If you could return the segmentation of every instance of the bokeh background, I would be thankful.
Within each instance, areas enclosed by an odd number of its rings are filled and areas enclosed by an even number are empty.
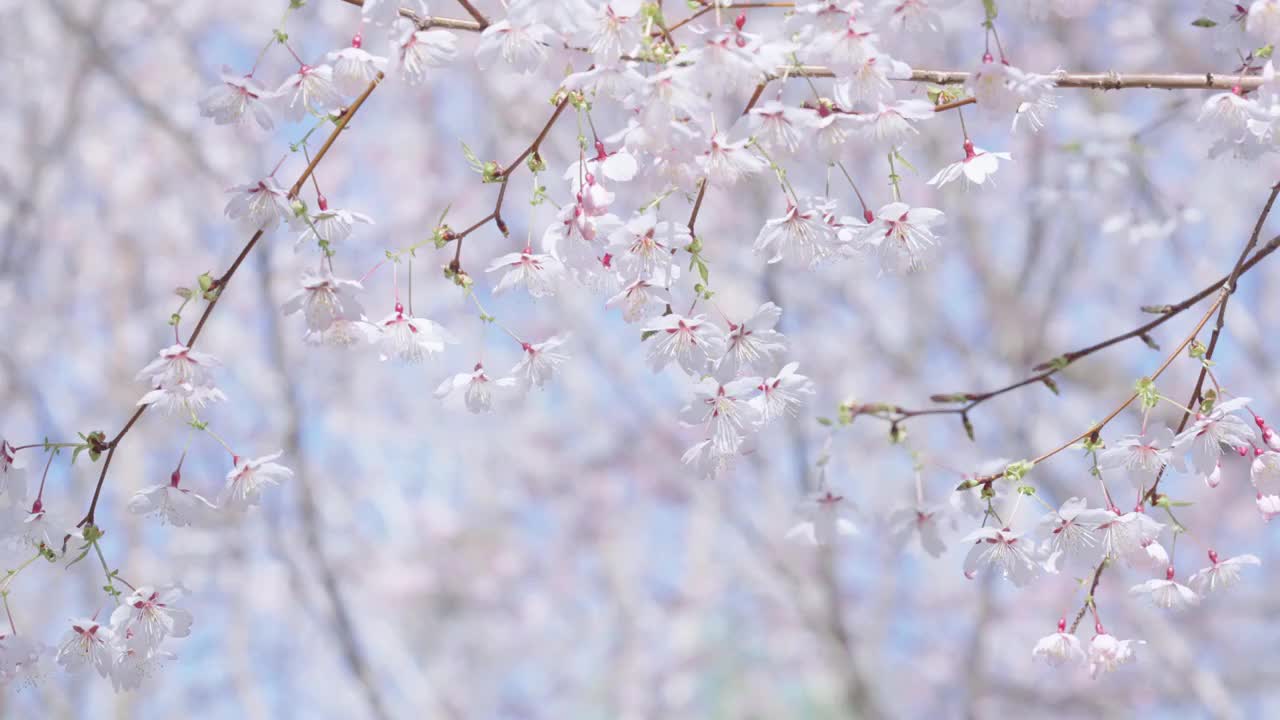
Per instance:
[[[415,311],[450,327],[464,342],[424,367],[381,364],[374,349],[320,350],[303,344],[301,319],[279,314],[307,260],[282,229],[262,242],[224,296],[200,344],[225,362],[218,381],[230,398],[204,415],[245,456],[282,450],[297,476],[234,526],[180,531],[126,513],[129,495],[166,479],[185,448],[184,482],[214,496],[227,469],[224,451],[176,419],[149,412],[117,452],[99,514],[111,563],[133,582],[186,584],[195,630],[171,648],[180,656],[138,692],[117,695],[99,678],[58,676],[0,697],[4,718],[773,718],[1062,716],[1067,717],[1262,717],[1277,712],[1276,534],[1257,514],[1245,467],[1232,464],[1216,491],[1189,477],[1169,480],[1194,539],[1180,539],[1175,560],[1186,575],[1202,565],[1204,546],[1263,558],[1240,586],[1176,617],[1136,605],[1125,590],[1145,578],[1125,569],[1106,575],[1098,599],[1112,633],[1146,640],[1136,663],[1092,681],[1082,669],[1050,670],[1030,657],[1034,642],[1079,607],[1083,593],[1071,576],[1048,577],[1019,592],[1003,581],[963,578],[961,538],[977,521],[952,512],[948,552],[938,559],[890,541],[888,514],[915,502],[917,461],[925,501],[945,508],[962,472],[1049,449],[1107,413],[1164,357],[1135,339],[1076,364],[1060,377],[1061,397],[1037,385],[979,406],[971,442],[955,416],[911,420],[905,444],[890,444],[885,423],[866,417],[834,432],[815,421],[848,400],[927,406],[929,394],[993,388],[1026,376],[1032,365],[1142,323],[1141,305],[1177,302],[1228,272],[1278,174],[1274,160],[1208,159],[1213,132],[1195,122],[1204,92],[1063,90],[1044,131],[1010,135],[1007,118],[965,115],[978,145],[1014,154],[991,188],[933,190],[923,181],[961,152],[954,112],[927,122],[907,152],[904,194],[948,213],[944,247],[927,272],[895,277],[856,259],[813,271],[765,263],[749,249],[761,222],[783,210],[771,177],[708,193],[699,223],[721,308],[739,315],[770,299],[785,308],[781,330],[817,392],[800,417],[766,431],[757,450],[716,481],[700,480],[679,459],[698,436],[676,422],[688,381],[648,370],[637,332],[582,287],[534,302],[522,294],[489,299],[488,260],[540,235],[551,210],[529,207],[529,174],[517,172],[507,204],[510,240],[488,227],[468,238],[464,259],[489,310],[530,338],[571,331],[570,361],[552,386],[492,415],[470,416],[431,397],[439,381],[481,359],[498,371],[516,363],[520,349],[481,323],[439,271],[452,252],[427,250],[413,266]],[[195,105],[224,63],[244,71],[279,20],[285,1],[0,0],[0,434],[15,444],[118,429],[144,389],[132,377],[169,340],[174,288],[226,267],[244,240],[222,216],[226,188],[265,175],[306,128],[288,125],[268,134],[212,125]],[[374,94],[317,172],[329,202],[373,216],[338,259],[341,275],[360,277],[389,250],[425,239],[446,205],[456,227],[486,214],[495,193],[466,168],[460,141],[485,158],[513,158],[546,122],[555,75],[476,69],[473,35],[459,33],[460,58],[417,89],[394,83]],[[1000,37],[1015,64],[1034,71],[1232,71],[1239,33],[1191,27],[1205,3],[1001,2]],[[1280,261],[1268,260],[1247,276],[1230,307],[1217,374],[1262,413],[1280,414],[1276,365]],[[10,600],[19,629],[55,643],[69,618],[110,608],[96,566],[36,566],[17,579]],[[855,501],[860,533],[825,552],[782,540],[825,452],[829,482]],[[972,69],[982,55],[981,3],[964,1],[947,12],[945,33],[883,45],[914,68]],[[313,0],[289,18],[290,41],[305,59],[345,46],[359,26],[359,9],[338,0]],[[98,466],[61,459],[51,467],[46,503],[71,525],[89,501]],[[1034,473],[1048,502],[1097,492],[1080,453],[1066,453]],[[875,206],[889,200],[884,158],[849,148],[843,156]],[[801,193],[823,191],[827,158],[802,153],[786,164]],[[542,146],[552,181],[577,153],[571,118]],[[370,277],[366,305],[373,316],[390,310],[391,277],[385,268]],[[1197,368],[1183,360],[1159,384],[1172,397],[1187,395]],[[1195,309],[1152,333],[1168,349],[1199,317]],[[290,59],[275,51],[257,73],[274,81],[293,71]],[[782,24],[783,10],[750,10],[750,30]],[[617,129],[622,115],[604,106],[595,122]],[[461,7],[435,0],[432,12],[463,19]],[[680,223],[689,209],[680,197],[663,207]],[[1133,410],[1117,420],[1116,433],[1137,431]],[[304,164],[293,154],[280,175],[291,181]],[[792,81],[782,97],[798,102],[809,90]],[[857,208],[834,180],[846,213]],[[475,3],[497,17],[499,2]]]

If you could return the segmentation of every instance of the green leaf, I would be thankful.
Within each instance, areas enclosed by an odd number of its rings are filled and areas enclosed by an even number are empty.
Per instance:
[[[474,172],[484,175],[484,162],[482,162],[465,142],[461,142],[464,157]]]
[[[818,423],[824,426],[830,427],[834,424],[832,420],[828,418],[824,417],[817,417],[816,419]]]
[[[1218,26],[1217,22],[1207,17],[1202,16],[1191,22],[1191,26],[1202,28],[1212,28]]]

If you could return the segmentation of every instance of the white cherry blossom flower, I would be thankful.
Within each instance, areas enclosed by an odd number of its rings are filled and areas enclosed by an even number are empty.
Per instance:
[[[557,350],[568,340],[568,335],[556,335],[540,343],[522,343],[524,354],[511,373],[522,389],[527,390],[535,386],[541,388],[551,377],[557,368],[569,359],[568,355]]]
[[[433,355],[444,351],[446,344],[455,344],[459,342],[445,328],[428,319],[407,316],[401,303],[397,302],[393,312],[378,324],[380,343],[382,347],[381,360],[386,361],[392,359],[408,363],[418,363]]]
[[[654,333],[648,353],[648,360],[651,368],[658,373],[674,360],[687,373],[696,377],[702,373],[710,362],[722,355],[725,349],[725,333],[704,315],[688,317],[673,313],[653,319],[642,330],[646,333]]]
[[[136,376],[137,381],[146,380],[149,384],[157,386],[172,383],[182,383],[187,382],[199,385],[212,385],[211,369],[222,366],[217,358],[209,354],[193,350],[182,344],[175,344],[159,350],[158,357],[143,368]]]
[[[907,543],[912,535],[918,535],[921,547],[930,555],[936,558],[941,556],[946,550],[946,546],[941,537],[940,521],[943,516],[942,509],[935,507],[928,507],[918,503],[916,506],[899,509],[890,514],[887,521],[890,528],[890,537],[895,546],[902,547]]]
[[[716,452],[712,438],[707,438],[690,447],[682,456],[682,463],[691,467],[698,477],[705,479],[712,479],[720,475],[727,468],[730,456]]]
[[[1280,493],[1280,453],[1273,451],[1266,451],[1260,454],[1255,455],[1250,468],[1250,476],[1252,483],[1257,491],[1271,494]]]
[[[113,634],[129,648],[148,652],[157,648],[166,637],[183,638],[189,635],[193,618],[190,612],[171,605],[185,594],[185,590],[177,586],[152,587],[143,585],[137,587],[111,615],[111,626]]]
[[[1257,566],[1262,564],[1260,560],[1256,555],[1246,554],[1232,557],[1225,560],[1220,560],[1217,552],[1210,548],[1207,553],[1212,566],[1196,571],[1189,579],[1189,585],[1202,595],[1216,590],[1229,588],[1239,582],[1241,570],[1246,566]]]
[[[935,114],[934,106],[926,100],[914,99],[905,99],[888,103],[878,102],[875,110],[857,115],[850,116],[860,139],[879,148],[890,150],[901,145],[913,135],[918,134],[912,122],[933,118]]]
[[[1079,568],[1095,561],[1100,554],[1099,541],[1095,534],[1096,526],[1089,521],[1091,516],[1087,509],[1087,500],[1074,497],[1065,501],[1057,511],[1049,512],[1041,518],[1037,530],[1039,536],[1045,538],[1044,554],[1050,558],[1050,567],[1056,571],[1059,563],[1071,568]]]
[[[1198,414],[1194,424],[1174,439],[1174,450],[1180,452],[1190,447],[1192,465],[1199,474],[1208,475],[1213,471],[1223,453],[1223,445],[1233,448],[1248,447],[1255,436],[1251,426],[1233,413],[1246,407],[1251,399],[1242,397],[1228,400],[1217,405],[1207,414]]]
[[[1248,10],[1245,27],[1247,31],[1263,43],[1270,44],[1280,43],[1280,0],[1254,0]]]
[[[786,258],[805,266],[811,266],[832,255],[836,249],[838,235],[827,219],[834,205],[822,198],[809,198],[803,211],[788,198],[787,210],[783,216],[767,220],[757,236],[753,247],[754,253],[768,253],[767,263],[773,264]]]
[[[656,211],[650,210],[635,215],[609,236],[610,251],[613,255],[616,266],[625,276],[651,279],[660,276],[665,283],[674,282],[680,276],[680,268],[674,264],[673,256],[677,250],[687,247],[693,239],[686,224],[658,220]]]
[[[302,288],[282,305],[282,311],[287,316],[302,311],[306,322],[307,333],[323,333],[340,321],[354,322],[363,318],[363,310],[354,293],[364,290],[358,281],[337,278],[326,268],[319,273],[304,271],[302,278]]]
[[[1098,625],[1096,634],[1090,644],[1088,654],[1088,660],[1091,676],[1096,678],[1100,672],[1109,672],[1114,670],[1120,665],[1130,662],[1135,659],[1135,647],[1145,642],[1137,640],[1119,640],[1104,631],[1102,627]]]
[[[793,154],[800,146],[808,132],[815,125],[816,113],[806,108],[787,106],[776,100],[772,100],[752,109],[748,115],[748,120],[754,137],[767,148]]]
[[[362,36],[358,34],[353,37],[351,46],[343,49],[329,52],[326,57],[332,68],[334,85],[341,94],[350,97],[358,96],[386,69],[387,59],[370,53],[364,50]]]
[[[1142,549],[1157,539],[1165,526],[1142,512],[1119,513],[1116,509],[1089,510],[1082,514],[1082,519],[1095,525],[1100,539],[1103,556],[1111,558],[1124,558]]]
[[[257,459],[251,459],[235,456],[233,468],[227,473],[224,487],[218,498],[218,508],[241,512],[259,504],[263,488],[277,485],[294,476],[290,469],[274,462],[284,453],[277,452]]]
[[[1163,442],[1143,435],[1132,435],[1124,437],[1098,454],[1098,465],[1100,469],[1106,470],[1122,468],[1135,474],[1130,478],[1135,487],[1142,487],[1164,468],[1171,464],[1175,470],[1184,470],[1181,456],[1173,453],[1174,432],[1166,427],[1158,434],[1163,438]]]
[[[284,116],[292,122],[301,121],[308,113],[319,117],[323,117],[342,106],[343,98],[335,84],[332,67],[326,64],[315,66],[302,65],[295,74],[286,79],[276,92],[276,102]]]
[[[225,208],[225,213],[228,218],[236,221],[241,230],[248,232],[271,230],[283,222],[295,227],[298,223],[285,189],[280,186],[273,176],[269,176],[256,182],[232,187],[227,191],[232,194]]]
[[[1280,514],[1280,494],[1269,494],[1265,495],[1259,491],[1256,496],[1256,504],[1265,521],[1269,522],[1275,517]]]
[[[506,254],[496,258],[485,271],[492,272],[505,269],[505,273],[493,289],[493,294],[498,295],[517,287],[524,286],[531,296],[537,298],[551,296],[556,292],[558,282],[564,271],[564,267],[559,260],[551,255],[535,253],[527,245],[522,252]]]
[[[760,172],[769,164],[749,147],[749,140],[731,141],[721,133],[717,132],[711,136],[708,149],[698,157],[697,162],[706,176],[706,182],[719,186],[732,186],[745,177]]]
[[[476,363],[472,372],[459,373],[444,380],[433,393],[435,397],[442,399],[452,396],[457,391],[461,390],[464,404],[468,411],[476,414],[490,412],[493,405],[493,394],[495,389],[504,388],[514,388],[518,382],[513,378],[507,377],[493,380],[488,377],[481,363]]]
[[[622,307],[624,321],[630,323],[657,318],[670,306],[671,300],[670,295],[661,282],[642,278],[633,281],[606,302],[606,308]]]
[[[114,656],[113,646],[115,638],[110,628],[102,625],[93,619],[72,619],[70,628],[59,643],[56,660],[67,672],[76,673],[92,667],[104,678],[108,677],[112,667]]]
[[[809,378],[796,372],[799,363],[793,362],[784,366],[776,376],[765,379],[759,386],[761,394],[753,398],[752,402],[760,416],[762,422],[767,423],[782,417],[795,415],[803,402],[801,395],[810,395],[814,393],[813,385]]]
[[[740,323],[728,322],[729,332],[724,354],[717,363],[717,371],[730,378],[741,372],[756,374],[766,372],[775,365],[777,356],[786,350],[785,336],[774,329],[781,317],[782,309],[772,302],[765,302],[751,316]]]
[[[681,411],[682,420],[689,426],[706,427],[710,442],[705,451],[724,456],[737,452],[741,446],[746,434],[759,420],[758,411],[749,401],[749,397],[761,382],[759,377],[740,378],[723,384],[713,377],[706,377],[694,387],[695,399]]]
[[[397,66],[404,81],[410,85],[418,85],[424,82],[429,68],[442,66],[452,61],[456,55],[456,38],[452,33],[439,29],[419,30],[417,25],[403,18],[397,24],[399,34],[394,43],[397,53],[398,61]]]
[[[111,672],[111,678],[115,692],[138,690],[143,682],[151,677],[166,663],[177,658],[174,654],[164,650],[154,649],[147,651],[125,646],[116,656]]]
[[[517,15],[492,23],[483,31],[475,52],[478,66],[483,70],[490,68],[498,57],[522,74],[529,74],[537,71],[549,56],[548,47],[555,41],[556,33],[545,24],[522,19]]]
[[[800,522],[791,528],[784,536],[788,539],[801,539],[812,545],[818,546],[829,545],[837,540],[838,536],[856,534],[856,527],[850,518],[851,505],[843,495],[834,493],[828,488],[810,494],[801,505],[798,511],[802,518]]]
[[[942,27],[942,19],[939,8],[955,5],[955,0],[881,0],[877,7],[885,27],[899,34],[912,34],[941,31]]]
[[[956,179],[963,178],[967,184],[981,185],[997,171],[1000,159],[1007,161],[1012,158],[1008,152],[991,152],[975,147],[971,140],[966,139],[963,144],[966,155],[964,159],[943,168],[929,180],[928,184],[940,187]]]
[[[637,19],[641,11],[642,3],[638,0],[611,0],[600,5],[584,31],[588,38],[587,48],[597,64],[617,62],[621,56],[639,43],[642,30],[642,21]]]
[[[976,530],[962,540],[962,544],[972,544],[964,562],[964,575],[972,580],[982,568],[988,568],[1012,582],[1015,586],[1022,587],[1038,576],[1040,567],[1030,554],[1034,547],[1007,528],[1001,529],[987,527]]]
[[[867,226],[857,240],[862,248],[875,251],[880,257],[882,269],[887,272],[917,271],[923,267],[927,255],[940,241],[933,228],[943,221],[943,212],[932,208],[913,207],[901,202],[894,202],[881,208],[876,215],[874,221]]]
[[[320,211],[310,216],[310,220],[295,244],[295,251],[303,245],[314,242],[330,246],[334,246],[347,240],[352,234],[355,224],[373,224],[374,222],[370,217],[362,213],[341,209],[330,209],[326,199],[322,196],[319,200]]]
[[[861,107],[875,107],[880,103],[892,100],[894,96],[894,88],[891,80],[910,78],[912,70],[909,65],[883,54],[876,54],[870,56],[850,71],[848,75],[838,78],[834,87],[834,98],[841,107],[847,109],[855,109]]]
[[[1123,558],[1129,566],[1139,571],[1157,573],[1167,568],[1170,563],[1170,558],[1168,553],[1160,543],[1154,540],[1142,541],[1137,547],[1130,550]]]
[[[27,483],[25,467],[25,463],[18,455],[13,445],[0,437],[0,494],[9,498],[11,505],[25,500],[27,492]]]
[[[871,27],[855,20],[851,14],[842,27],[817,34],[809,45],[808,50],[832,68],[838,76],[855,73],[874,56],[878,54],[877,45],[878,37]]]
[[[975,98],[979,109],[991,113],[1011,113],[1016,111],[1022,101],[1022,97],[1013,88],[1009,76],[1012,69],[1007,63],[994,61],[989,53],[983,57],[981,65],[969,76],[970,94]]]
[[[220,75],[220,83],[207,91],[198,102],[201,116],[211,118],[217,125],[246,124],[250,118],[263,130],[272,131],[274,124],[268,105],[275,94],[267,91],[250,75],[240,76],[233,73],[230,67],[223,65]]]
[[[1200,600],[1199,596],[1196,592],[1174,580],[1175,573],[1173,566],[1168,566],[1165,580],[1151,579],[1130,588],[1130,595],[1147,598],[1155,607],[1179,611],[1199,604]]]
[[[145,488],[135,493],[128,503],[128,510],[138,515],[159,517],[162,522],[178,527],[205,525],[210,519],[215,509],[212,503],[200,495],[180,486],[181,474],[179,469],[173,472],[169,482]]]
[[[185,414],[195,413],[209,404],[227,399],[225,394],[216,387],[197,385],[187,382],[167,383],[148,392],[138,401],[137,406],[150,406],[171,414],[178,412]]]
[[[1066,620],[1063,618],[1059,620],[1057,632],[1042,638],[1038,641],[1032,652],[1032,658],[1041,658],[1052,667],[1058,667],[1068,662],[1077,663],[1084,663],[1086,655],[1078,638],[1073,634],[1066,632]]]

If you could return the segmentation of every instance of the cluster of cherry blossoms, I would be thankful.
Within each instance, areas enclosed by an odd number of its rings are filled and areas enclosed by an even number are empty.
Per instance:
[[[920,123],[950,112],[958,117],[954,162],[929,171],[932,188],[988,186],[1012,154],[975,146],[963,121],[965,109],[1017,128],[1041,129],[1056,104],[1057,73],[1028,73],[1007,61],[986,5],[986,49],[963,83],[920,76],[884,48],[905,52],[917,38],[940,31],[947,0],[800,1],[773,32],[755,32],[759,23],[730,2],[699,3],[677,43],[659,5],[633,0],[512,0],[503,18],[477,24],[476,66],[555,75],[554,112],[538,139],[510,166],[468,157],[484,182],[502,185],[493,213],[462,232],[440,221],[424,244],[369,252],[378,261],[366,272],[342,276],[337,268],[363,250],[352,238],[375,225],[365,213],[329,207],[307,139],[320,128],[341,132],[352,112],[387,77],[410,86],[426,82],[432,69],[459,60],[458,33],[434,26],[426,5],[365,0],[352,43],[310,63],[297,55],[279,28],[261,54],[280,45],[297,61],[296,71],[270,90],[255,74],[223,69],[220,81],[199,100],[200,113],[219,125],[315,123],[291,153],[304,152],[308,168],[291,188],[276,179],[288,155],[266,176],[230,189],[224,215],[250,238],[246,253],[285,227],[310,263],[281,312],[300,316],[307,344],[376,352],[379,359],[418,366],[462,343],[450,329],[413,311],[411,290],[401,297],[401,277],[426,245],[455,251],[443,274],[488,324],[517,344],[521,358],[502,374],[473,361],[432,382],[435,397],[479,414],[551,384],[569,358],[567,331],[527,339],[483,308],[463,255],[463,240],[492,221],[502,241],[511,235],[500,213],[510,175],[524,167],[536,176],[528,240],[500,249],[484,264],[492,295],[554,296],[570,282],[587,288],[631,327],[652,372],[673,375],[689,397],[679,419],[694,433],[682,459],[696,481],[714,478],[757,447],[756,436],[772,423],[796,415],[815,389],[778,326],[784,310],[768,299],[728,308],[713,289],[717,255],[733,249],[727,239],[699,232],[696,219],[707,195],[758,182],[778,188],[751,248],[763,264],[786,263],[803,269],[869,255],[884,273],[921,271],[942,242],[945,211],[907,200],[897,164],[905,163]],[[991,572],[1021,587],[1045,576],[1092,571],[1095,588],[1104,568],[1123,565],[1143,578],[1129,592],[1162,609],[1184,609],[1235,583],[1257,556],[1223,558],[1207,548],[1208,563],[1178,582],[1172,542],[1188,529],[1150,517],[1165,473],[1195,473],[1211,490],[1222,482],[1221,460],[1229,453],[1251,456],[1257,507],[1267,520],[1280,514],[1280,437],[1239,398],[1206,403],[1183,432],[1147,429],[1104,447],[1095,437],[1088,446],[1102,501],[1073,496],[1018,532],[1020,504],[1040,499],[1024,480],[1032,464],[1014,462],[985,482],[970,482],[944,507],[926,504],[917,478],[916,502],[887,518],[896,545],[914,539],[933,557],[947,550],[943,525],[982,525],[963,537],[965,577]],[[174,341],[137,374],[147,387],[136,406],[175,415],[228,450],[232,464],[215,496],[183,484],[180,460],[167,481],[136,492],[127,508],[175,527],[207,527],[233,521],[293,474],[276,453],[254,458],[238,455],[199,415],[226,396],[215,383],[218,358],[191,347],[243,255],[226,274],[180,292],[183,303],[208,302],[190,340],[178,337],[182,308],[173,314]],[[118,573],[107,570],[109,592],[117,603],[108,623],[77,619],[55,650],[13,633],[0,636],[0,680],[37,677],[51,661],[71,671],[90,668],[126,690],[173,656],[161,643],[190,634],[191,615],[172,606],[181,590],[140,586],[124,597]],[[0,443],[0,535],[50,561],[64,554],[67,537],[100,556],[95,497],[85,521],[69,530],[46,515],[43,478],[33,498],[19,450],[55,446]],[[1207,99],[1201,116],[1222,129],[1220,149],[1247,156],[1272,148],[1280,110],[1280,86],[1268,61],[1255,94],[1236,89]],[[1065,616],[1032,652],[1052,665],[1084,662],[1095,676],[1133,660],[1139,640],[1119,640],[1105,631],[1095,602],[1086,601],[1096,632],[1086,648]],[[855,531],[850,496],[827,484],[824,453],[818,482],[786,536],[825,546]],[[577,115],[581,129],[575,157],[556,167],[551,188],[536,182],[548,166],[540,145],[563,114]],[[786,172],[815,148],[849,181],[848,194]],[[854,176],[881,171],[844,166],[845,148],[856,147],[885,162],[884,199],[865,194]],[[1280,1],[1258,0],[1241,17],[1249,33],[1280,42]],[[370,300],[365,283],[384,266],[393,275],[391,292]],[[114,439],[88,437],[75,451],[112,452],[133,421]],[[784,101],[783,84],[803,77],[813,97]],[[1105,477],[1126,472],[1133,494],[1111,493]],[[384,56],[366,50],[366,40],[385,46]]]

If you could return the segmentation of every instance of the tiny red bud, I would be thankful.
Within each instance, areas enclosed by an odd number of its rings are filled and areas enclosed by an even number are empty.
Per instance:
[[[984,64],[993,63],[994,59],[991,53],[985,52],[982,57],[982,61]]]
[[[321,194],[317,194],[317,200],[318,206],[322,212],[328,210],[328,202],[326,197]]]
[[[1066,626],[1066,620],[1065,616],[1060,618],[1058,622],[1058,632],[1065,632]]]
[[[1219,557],[1217,553],[1214,549],[1209,549],[1207,553],[1210,560],[1212,564],[1216,565],[1219,561]]]
[[[745,13],[740,13],[735,19],[734,23],[736,28],[740,31],[743,30],[747,18]]]
[[[1173,580],[1175,576],[1175,568],[1171,565],[1166,568],[1166,580]]]
[[[181,478],[180,469],[175,469],[171,474],[170,482],[171,487],[178,488]]]
[[[871,223],[874,221],[875,217],[870,209],[864,209],[864,219],[867,223]]]
[[[352,37],[351,46],[354,48],[361,48],[363,43],[362,34],[358,33]]]

